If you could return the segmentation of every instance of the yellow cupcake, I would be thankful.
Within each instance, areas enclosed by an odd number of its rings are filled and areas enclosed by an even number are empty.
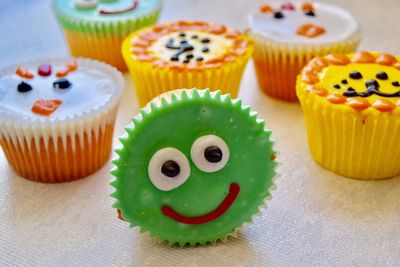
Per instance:
[[[400,144],[397,139],[400,133],[400,58],[388,54],[364,51],[353,54],[332,54],[322,57],[313,58],[297,78],[297,95],[300,101],[304,112],[308,134],[309,147],[316,162],[325,168],[341,175],[361,179],[380,179],[392,177],[400,174]]]
[[[133,33],[124,40],[122,48],[122,53],[133,80],[139,104],[142,107],[155,97],[165,92],[180,88],[209,88],[213,90],[219,89],[223,93],[230,93],[233,97],[237,96],[243,71],[253,51],[253,44],[248,36],[234,29],[230,29],[223,25],[197,21],[181,21],[162,24]]]

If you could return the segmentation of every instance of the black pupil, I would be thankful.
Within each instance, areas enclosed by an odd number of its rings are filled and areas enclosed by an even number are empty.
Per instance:
[[[176,177],[180,172],[180,168],[178,164],[174,161],[170,160],[163,163],[161,170],[162,173],[167,176],[173,178],[171,177]]]
[[[351,73],[350,71],[349,77],[353,79],[360,79],[362,78],[362,74],[361,73],[356,71],[352,71]]]
[[[221,150],[221,149],[216,146],[210,146],[206,148],[204,152],[204,155],[207,160],[208,161],[214,163],[220,162],[222,160],[223,154]]]

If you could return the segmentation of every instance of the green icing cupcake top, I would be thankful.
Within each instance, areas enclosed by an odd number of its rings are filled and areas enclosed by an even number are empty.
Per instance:
[[[275,153],[272,148],[273,143],[270,139],[271,132],[264,129],[264,121],[257,119],[255,113],[250,112],[250,108],[242,106],[241,100],[231,100],[229,95],[221,96],[219,92],[200,91],[194,89],[177,91],[160,97],[152,102],[135,117],[132,124],[126,128],[126,135],[120,139],[122,147],[116,150],[119,157],[113,161],[116,167],[112,173],[116,178],[112,183],[116,190],[112,195],[116,200],[114,207],[120,211],[121,217],[133,226],[139,226],[142,232],[147,232],[162,241],[166,240],[170,245],[203,244],[223,239],[233,233],[245,223],[251,221],[252,216],[259,212],[259,207],[269,195],[275,173]]]
[[[95,21],[110,22],[118,20],[133,19],[148,15],[158,9],[160,9],[161,4],[161,0],[54,0],[54,6],[55,10],[78,20],[84,20]]]

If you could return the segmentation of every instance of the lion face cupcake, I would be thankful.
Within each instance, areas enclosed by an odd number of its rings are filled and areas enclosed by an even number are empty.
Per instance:
[[[315,56],[338,52],[346,53],[355,51],[360,40],[359,25],[349,12],[338,7],[326,4],[305,2],[273,2],[269,5],[264,5],[256,12],[249,16],[248,22],[249,26],[249,33],[255,43],[254,62],[260,87],[266,93],[274,97],[291,101],[296,100],[295,87],[296,77],[304,65]]]
[[[242,74],[253,49],[252,44],[248,36],[236,30],[228,28],[223,25],[197,21],[181,21],[170,23],[162,24],[133,33],[123,43],[122,52],[135,85],[136,92],[140,106],[144,106],[148,102],[161,93],[180,88],[204,88],[219,89],[224,93],[230,93],[235,97],[238,92]]]
[[[400,113],[400,65],[399,58],[389,54],[362,51],[354,54],[332,54],[322,57],[314,58],[303,70],[298,78],[297,91],[305,116],[306,120],[310,150],[315,160],[324,167],[344,176],[363,179],[379,179],[391,177],[400,174],[400,146],[396,138],[400,133],[399,123]]]
[[[110,155],[114,122],[118,104],[124,84],[121,74],[110,66],[96,61],[84,59],[60,59],[58,60],[45,60],[29,62],[0,71],[0,142],[9,163],[18,174],[29,179],[42,182],[64,182],[84,177],[94,172],[104,164]]]

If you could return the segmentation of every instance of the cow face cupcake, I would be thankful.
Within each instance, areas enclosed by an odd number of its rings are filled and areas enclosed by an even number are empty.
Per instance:
[[[100,60],[116,67],[120,70],[126,70],[120,51],[122,40],[133,31],[154,24],[157,20],[161,7],[161,0],[53,0],[53,9],[59,22],[62,27],[70,49],[73,56],[81,56]]]
[[[358,46],[360,39],[358,24],[348,11],[328,4],[301,2],[274,2],[269,5],[264,5],[255,13],[249,16],[249,32],[255,43],[254,62],[260,87],[266,93],[274,97],[291,101],[296,100],[295,87],[296,76],[304,65],[315,56],[327,54],[333,52],[341,52],[345,53],[354,51]]]
[[[400,118],[400,67],[399,58],[392,55],[366,51],[353,54],[332,54],[314,59],[303,69],[302,74],[298,77],[297,92],[305,115],[310,149],[315,160],[324,167],[332,171],[345,176],[362,179],[379,179],[391,177],[400,174],[400,146],[397,138],[400,134],[399,122]]]
[[[0,72],[0,143],[11,166],[19,175],[32,180],[43,182],[64,182],[84,177],[94,172],[104,164],[110,155],[114,123],[118,104],[124,84],[121,74],[113,68],[100,62],[84,59],[61,59],[57,60],[44,60],[25,63],[5,69]]]
[[[225,93],[230,92],[233,96],[237,95],[242,74],[253,49],[252,44],[248,36],[223,25],[197,21],[180,21],[155,26],[132,34],[123,43],[122,52],[135,85],[136,92],[140,106],[142,106],[161,93],[179,88],[193,88],[191,87],[218,89]]]

